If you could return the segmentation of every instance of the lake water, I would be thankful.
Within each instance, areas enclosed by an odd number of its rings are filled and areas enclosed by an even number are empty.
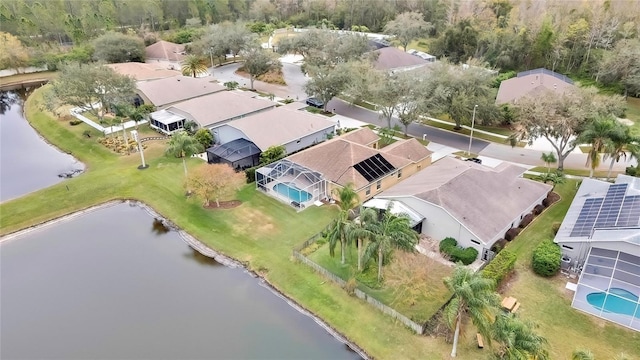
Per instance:
[[[26,194],[55,184],[64,180],[57,175],[77,169],[83,169],[84,165],[71,156],[60,151],[43,140],[24,118],[22,106],[28,90],[18,91],[0,91],[0,202],[19,197]]]
[[[223,266],[191,249],[174,230],[163,234],[162,227],[154,226],[153,217],[142,208],[126,204],[118,204],[38,229],[3,242],[0,246],[1,315],[0,320],[0,359],[153,359],[157,358],[176,359],[357,359],[361,358],[318,325],[312,318],[297,311],[242,269]]]

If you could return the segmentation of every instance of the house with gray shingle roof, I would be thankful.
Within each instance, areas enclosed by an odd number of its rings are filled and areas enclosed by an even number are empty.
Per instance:
[[[173,104],[195,98],[214,93],[225,91],[227,88],[208,78],[197,78],[180,75],[171,77],[149,81],[141,81],[137,82],[137,92],[145,104],[152,104],[161,109]]]
[[[334,190],[351,184],[359,197],[360,201],[369,199],[417,172],[421,169],[430,165],[432,152],[427,149],[415,139],[400,140],[398,145],[388,150],[373,148],[377,141],[371,141],[371,134],[376,134],[370,129],[365,127],[343,136],[337,137],[289,156],[277,162],[256,170],[256,184],[258,188],[279,199],[297,206],[301,204],[305,206],[315,201],[329,199],[334,196]],[[371,145],[362,144],[350,140],[362,141]]]
[[[163,61],[173,63],[179,63],[184,59],[185,55],[185,44],[178,44],[162,40],[150,45],[145,48],[145,57],[147,61]]]
[[[462,247],[475,247],[480,254],[491,249],[494,243],[505,235],[507,230],[513,227],[517,227],[524,216],[531,212],[536,205],[541,203],[551,189],[550,185],[523,178],[522,175],[527,169],[506,163],[493,168],[449,157],[445,157],[404,181],[375,196],[376,201],[384,200],[392,203],[396,203],[410,210],[409,214],[419,214],[418,219],[423,219],[417,228],[421,232],[438,241],[448,237],[454,237]],[[373,205],[365,203],[365,207]]]

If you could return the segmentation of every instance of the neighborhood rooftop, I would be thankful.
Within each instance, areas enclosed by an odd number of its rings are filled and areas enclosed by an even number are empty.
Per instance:
[[[135,62],[129,62],[125,63],[105,64],[118,73],[133,78],[138,81],[151,80],[155,80],[182,75],[177,71],[168,69],[158,64],[151,64]]]
[[[220,92],[202,96],[175,104],[166,109],[167,111],[185,116],[188,115],[200,124],[201,127],[209,127],[221,123],[243,117],[247,115],[272,108],[276,105],[271,101],[254,97],[255,94],[242,91],[222,91]]]
[[[481,239],[486,241],[493,238],[513,221],[514,214],[519,214],[552,188],[548,185],[520,177],[526,169],[515,165],[504,163],[494,169],[471,162],[467,162],[450,157],[446,157],[380,194],[378,198],[405,196],[412,196],[442,207]]]
[[[570,79],[563,75],[541,68],[519,73],[516,77],[501,82],[496,99],[496,104],[513,102],[525,96],[535,96],[545,91],[554,91],[560,93],[564,93],[567,89],[575,87]]]
[[[354,189],[359,189],[369,184],[373,179],[381,177],[390,173],[420,159],[409,159],[405,157],[392,154],[350,141],[340,137],[315,146],[290,156],[289,160],[320,173],[328,180],[338,185],[345,186],[350,183],[354,185]],[[405,142],[414,141],[424,149],[422,159],[430,156],[431,152],[422,146],[414,139],[400,140]]]
[[[169,78],[161,79],[150,81],[141,81],[136,84],[140,93],[156,106],[160,107],[182,101],[225,90],[225,87],[215,82],[212,82],[210,78],[195,78],[180,75]]]
[[[312,133],[325,129],[334,127],[336,123],[323,116],[309,113],[305,111],[296,110],[285,107],[279,107],[269,111],[262,112],[234,121],[228,125],[235,128],[242,132],[257,146],[263,151],[273,145],[284,144],[294,141]]]
[[[180,62],[184,57],[185,49],[185,45],[181,44],[178,44],[162,40],[150,45],[145,48],[145,55],[147,60],[163,60],[171,62]]]
[[[430,62],[418,56],[410,54],[394,47],[385,47],[374,51],[377,53],[377,59],[374,63],[374,67],[379,70],[387,70],[417,68],[428,64]]]
[[[571,242],[583,242],[587,239],[597,240],[620,241],[628,242],[640,245],[640,179],[628,176],[620,175],[617,179],[615,184],[592,179],[584,179],[574,199],[556,236],[556,242],[566,243]]]

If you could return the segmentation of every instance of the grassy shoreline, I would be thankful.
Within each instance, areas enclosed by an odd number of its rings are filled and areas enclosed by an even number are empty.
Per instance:
[[[91,139],[82,138],[79,127],[70,127],[67,122],[55,120],[38,110],[38,102],[42,101],[41,94],[37,89],[25,104],[25,113],[32,126],[53,145],[72,154],[87,166],[87,171],[80,176],[0,205],[0,235],[113,200],[132,199],[145,203],[158,213],[212,249],[238,261],[263,278],[276,290],[319,318],[349,341],[356,344],[374,358],[385,359],[449,359],[450,346],[441,338],[416,335],[396,321],[369,306],[305,266],[294,261],[291,255],[292,248],[322,229],[336,214],[335,207],[313,207],[297,214],[292,208],[257,191],[253,185],[246,186],[236,196],[244,203],[237,208],[224,211],[207,211],[194,199],[185,199],[182,184],[182,160],[164,157],[160,146],[144,151],[151,169],[138,171],[139,155],[117,156]],[[575,343],[568,344],[561,334],[566,330],[582,339],[593,339],[585,345],[599,355],[610,355],[618,348],[630,353],[640,349],[640,335],[601,322],[570,308],[561,293],[556,296],[549,287],[562,279],[553,282],[535,277],[529,269],[530,251],[539,240],[549,235],[550,222],[562,217],[575,191],[575,185],[569,182],[556,188],[565,192],[562,203],[548,210],[509,245],[521,255],[517,267],[517,278],[507,293],[516,295],[523,304],[522,316],[541,322],[541,332],[551,342],[553,358],[568,358]],[[473,326],[468,326],[466,336],[460,340],[458,358],[462,360],[488,359],[491,355],[491,349],[477,350]],[[568,329],[567,324],[580,323],[580,329]],[[188,159],[190,168],[202,160]]]

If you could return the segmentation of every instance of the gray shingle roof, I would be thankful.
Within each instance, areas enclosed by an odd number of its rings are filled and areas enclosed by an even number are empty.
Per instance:
[[[508,103],[516,101],[525,96],[535,96],[546,91],[553,91],[562,94],[568,89],[576,87],[573,84],[566,82],[559,78],[542,72],[538,73],[532,73],[528,75],[513,78],[503,81],[500,85],[496,99],[496,104]]]
[[[105,64],[119,74],[128,76],[138,81],[147,80],[154,80],[177,76],[181,76],[181,73],[175,70],[166,69],[160,65],[134,62],[130,62],[126,63]]]
[[[184,56],[185,49],[185,45],[181,44],[178,44],[162,40],[150,45],[145,48],[145,56],[147,60],[165,60],[171,62],[179,62],[183,60]]]
[[[427,65],[429,62],[417,56],[405,52],[395,47],[385,47],[374,51],[378,54],[378,57],[374,64],[374,68],[381,70],[389,70],[405,68],[412,68]]]
[[[504,163],[494,169],[471,162],[467,162],[450,157],[446,157],[380,194],[377,198],[393,198],[407,196],[412,196],[442,207],[483,241],[489,241],[495,237],[519,215],[550,190],[552,186],[520,177],[526,168]]]

